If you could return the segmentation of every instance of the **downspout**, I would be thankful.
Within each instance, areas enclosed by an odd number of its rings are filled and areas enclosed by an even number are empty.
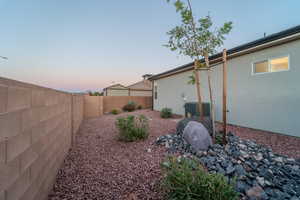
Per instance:
[[[152,112],[154,109],[154,79],[152,82]]]

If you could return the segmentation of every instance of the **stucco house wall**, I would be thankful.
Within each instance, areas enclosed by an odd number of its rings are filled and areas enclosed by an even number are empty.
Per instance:
[[[130,90],[130,96],[147,96],[151,97],[152,95],[152,90],[148,91],[138,90]]]
[[[147,80],[143,80],[141,81],[131,85],[130,85],[126,87],[132,89],[136,89],[151,90],[152,88],[152,86],[151,81]]]
[[[120,84],[117,84],[110,86],[106,88],[104,88],[104,96],[127,96],[129,95],[129,91],[128,88]]]
[[[130,89],[130,96],[152,96],[152,82],[148,80],[144,80],[139,82],[138,82],[127,87],[128,88]]]
[[[118,84],[108,87],[104,89],[104,96],[152,96],[152,82],[148,80],[143,80],[128,86],[127,87],[120,84]]]
[[[299,40],[270,48],[245,55],[228,60],[228,123],[241,126],[275,132],[300,137],[300,125],[299,121],[300,105],[300,40]],[[188,102],[193,101],[197,101],[195,85],[187,85],[189,75],[192,75],[192,71],[188,71],[160,79],[154,81],[154,86],[157,86],[157,99],[154,98],[154,110],[160,110],[165,107],[172,108],[175,114],[184,114],[184,96]],[[270,58],[278,57],[289,55],[289,71],[276,72],[263,74],[252,75],[252,63]],[[222,121],[222,65],[218,65],[213,68],[212,77],[216,111],[216,120]],[[209,98],[206,71],[200,72],[200,83],[204,102],[208,102]]]
[[[107,89],[106,93],[105,91],[105,96],[128,96],[129,92],[128,89]]]

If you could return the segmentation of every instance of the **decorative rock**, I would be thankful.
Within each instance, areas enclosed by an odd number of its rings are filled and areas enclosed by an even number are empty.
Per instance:
[[[241,153],[243,158],[248,158],[249,157],[249,153],[248,155],[245,151],[240,151],[240,153]]]
[[[217,165],[218,174],[219,173],[225,175],[226,174],[225,170],[221,167],[219,166],[221,165]]]
[[[228,166],[228,161],[227,160],[223,160],[221,163],[222,167],[227,168]]]
[[[208,147],[212,145],[212,140],[206,128],[200,123],[193,121],[192,121],[188,123],[183,132],[183,137],[187,143],[188,142],[196,151],[203,150],[207,151]]]
[[[293,170],[298,171],[299,170],[299,166],[297,165],[293,165],[292,168]]]
[[[264,191],[260,186],[256,186],[254,187],[253,187],[246,191],[246,195],[251,199],[258,199],[256,200],[262,199],[262,198],[265,194],[264,195]]]
[[[277,162],[283,163],[281,162],[283,162],[283,158],[281,157],[277,157],[273,159]]]
[[[243,181],[238,181],[235,187],[235,188],[237,191],[238,192],[243,193],[249,189],[250,188],[248,184],[247,184]]]
[[[169,148],[170,147],[169,142],[166,142],[165,145],[166,148]]]
[[[235,167],[235,171],[238,176],[245,176],[246,172],[242,165],[236,165]]]
[[[191,118],[185,118],[181,120],[177,123],[176,129],[176,133],[177,135],[181,135],[182,136],[184,130],[188,123],[192,121],[196,122],[200,122],[208,131],[210,134],[211,136],[212,134],[212,122],[210,118],[206,117],[202,118],[204,119],[201,119],[201,121],[199,117],[193,117]]]
[[[259,175],[269,180],[271,180],[273,178],[273,174],[272,170],[264,168],[259,170]]]
[[[265,179],[265,184],[268,186],[272,186],[272,183],[266,180]]]
[[[201,157],[207,154],[207,152],[205,151],[197,151],[196,154],[197,157]]]
[[[256,179],[261,186],[263,187],[265,185],[265,181],[263,177],[257,177]]]
[[[246,149],[247,147],[247,146],[243,144],[239,144],[238,146],[242,149]]]
[[[298,197],[294,196],[289,200],[300,200]]]
[[[291,162],[295,162],[295,159],[293,158],[287,158],[287,161]]]
[[[231,175],[235,170],[235,168],[231,165],[229,165],[226,169],[226,173],[227,175]]]
[[[271,149],[265,147],[248,140],[243,140],[229,132],[228,135],[228,142],[225,147],[217,144],[215,144],[209,147],[207,151],[197,151],[188,143],[184,140],[182,135],[170,134],[167,136],[160,136],[155,142],[155,144],[168,146],[168,152],[180,152],[185,156],[190,156],[195,155],[199,160],[207,169],[209,173],[218,173],[223,174],[228,182],[235,176],[237,181],[235,187],[236,191],[241,193],[241,199],[289,199],[300,200],[300,160],[286,157],[273,153]]]
[[[259,153],[255,156],[254,157],[257,161],[261,161],[263,158],[263,157],[262,153]]]

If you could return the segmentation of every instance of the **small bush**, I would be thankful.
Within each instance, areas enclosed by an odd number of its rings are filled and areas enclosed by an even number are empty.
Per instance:
[[[162,185],[165,190],[167,197],[167,199],[172,200],[187,200],[185,199],[194,200],[204,199],[207,200],[236,200],[238,196],[238,193],[234,191],[234,184],[228,184],[224,176],[220,174],[210,174],[204,171],[201,165],[195,160],[187,158],[182,158],[170,157],[169,159],[161,164],[165,172],[165,175],[163,180]]]
[[[223,133],[221,132],[216,132],[215,139],[215,143],[218,144],[223,145]]]
[[[103,96],[103,92],[99,93],[101,92],[95,92],[89,91],[88,94],[89,92],[89,96]]]
[[[116,115],[120,113],[119,110],[115,109],[114,108],[111,112],[111,114]]]
[[[168,108],[163,108],[161,111],[160,116],[163,118],[171,118],[172,116],[172,109]]]
[[[149,130],[148,119],[143,115],[138,116],[138,117],[130,115],[126,116],[128,117],[121,117],[117,119],[116,124],[119,130],[119,139],[123,141],[130,142],[147,138],[149,134]]]
[[[140,105],[136,108],[139,110],[143,109],[142,108],[142,105]]]
[[[123,111],[126,111],[131,112],[135,110],[136,108],[136,103],[132,101],[130,101],[124,106],[123,107]]]

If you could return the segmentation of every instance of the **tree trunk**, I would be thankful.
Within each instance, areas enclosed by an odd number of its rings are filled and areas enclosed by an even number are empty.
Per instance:
[[[203,117],[202,101],[201,95],[200,84],[200,79],[199,74],[197,69],[198,63],[200,61],[196,60],[194,62],[194,71],[195,77],[196,87],[198,100],[198,104],[200,116],[200,119],[204,118]]]
[[[227,132],[227,51],[225,48],[223,51],[223,144],[226,144],[227,142],[227,136],[226,138]]]
[[[215,120],[214,105],[214,101],[212,92],[211,77],[211,72],[209,63],[209,59],[208,56],[205,56],[205,62],[208,69],[207,73],[208,75],[208,83],[209,89],[210,101],[211,103],[210,108],[212,124],[212,135],[213,141],[215,144]]]

